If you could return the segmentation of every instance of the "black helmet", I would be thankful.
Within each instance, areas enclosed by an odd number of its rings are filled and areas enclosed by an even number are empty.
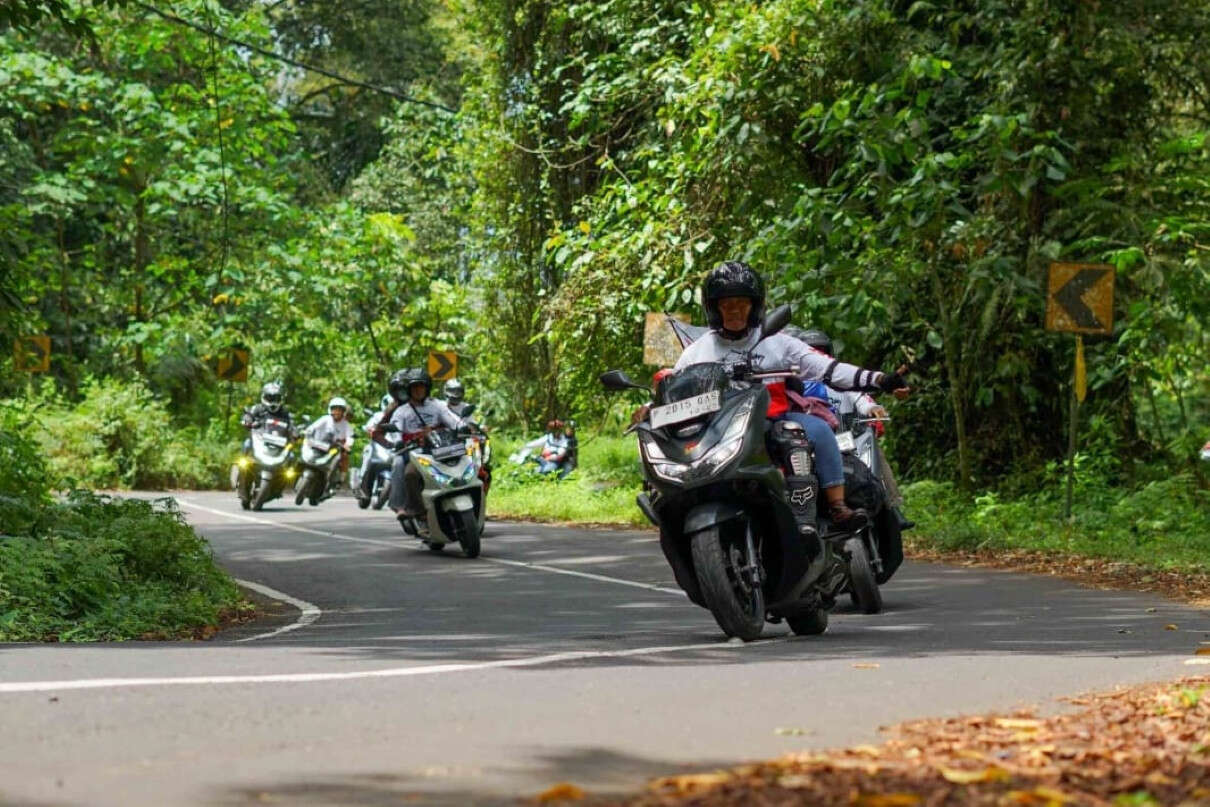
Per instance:
[[[407,375],[409,371],[406,369],[401,369],[392,374],[388,383],[388,389],[390,396],[400,403],[403,403],[407,398]]]
[[[270,412],[276,413],[281,409],[284,397],[283,393],[282,386],[279,382],[267,382],[262,387],[260,401]]]
[[[392,378],[392,394],[396,396],[398,400],[407,400],[411,387],[417,384],[423,384],[425,388],[425,397],[431,394],[432,382],[430,375],[424,368],[413,367],[396,374],[396,376],[401,376],[402,388],[401,394],[397,394],[394,389],[395,377]]]
[[[796,337],[810,346],[830,356],[834,355],[833,343],[827,333],[819,329],[810,329],[803,332],[801,335]]]
[[[708,274],[704,282],[702,292],[702,303],[708,325],[713,331],[723,328],[723,319],[717,303],[721,299],[731,297],[746,297],[752,300],[752,306],[748,318],[747,328],[751,329],[757,325],[763,317],[765,300],[765,285],[759,274],[743,261],[728,261],[719,264]]]

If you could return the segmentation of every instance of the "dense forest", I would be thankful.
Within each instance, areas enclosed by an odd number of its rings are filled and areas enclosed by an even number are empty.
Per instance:
[[[1210,282],[1210,4],[1204,0],[984,0],[948,3],[890,0],[591,0],[462,0],[79,2],[17,0],[0,10],[0,338],[50,335],[50,372],[21,373],[7,349],[0,358],[0,392],[9,425],[33,414],[65,425],[57,440],[96,462],[73,476],[122,483],[206,482],[172,472],[172,456],[227,451],[239,410],[267,379],[283,380],[291,406],[312,413],[333,393],[372,405],[393,369],[422,363],[429,349],[456,350],[468,392],[502,427],[529,428],[555,414],[605,429],[631,404],[602,395],[595,377],[615,365],[642,377],[643,317],[649,310],[699,315],[696,289],[717,260],[743,258],[767,275],[773,301],[793,303],[796,324],[829,330],[845,359],[881,369],[911,362],[915,395],[895,407],[890,449],[907,477],[1019,488],[1064,455],[1075,340],[1044,329],[1047,267],[1054,260],[1105,262],[1117,270],[1114,334],[1087,340],[1089,395],[1081,415],[1082,462],[1114,483],[1135,484],[1148,467],[1189,464],[1210,429],[1210,375],[1206,370]],[[213,360],[238,345],[251,353],[250,379],[233,387],[215,379]]]

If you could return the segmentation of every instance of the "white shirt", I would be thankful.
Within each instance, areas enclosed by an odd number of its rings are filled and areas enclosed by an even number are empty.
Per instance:
[[[855,412],[862,417],[868,417],[878,404],[870,395],[855,391],[841,391],[828,387],[829,400],[839,416],[844,416]]]
[[[363,426],[365,432],[370,433],[382,420],[386,410],[379,410],[372,415]]]
[[[320,418],[308,426],[305,431],[306,438],[316,443],[332,445],[343,445],[347,448],[351,448],[353,441],[352,428],[347,418],[335,422],[330,414]]]
[[[416,404],[409,399],[397,407],[392,414],[390,422],[398,428],[401,435],[411,434],[419,431],[425,427],[443,427],[452,429],[464,426],[464,421],[452,412],[443,401],[428,396],[422,403]]]
[[[797,365],[801,378],[821,380],[830,387],[835,387],[841,390],[874,388],[881,373],[838,361],[799,340],[782,333],[775,334],[756,345],[760,337],[759,328],[752,328],[746,337],[736,340],[726,339],[719,331],[711,331],[690,344],[679,357],[674,369],[679,370],[690,364],[719,362],[729,367],[744,360],[755,344],[752,356],[754,367],[758,369],[775,370]],[[781,383],[779,379],[766,379],[765,384]]]

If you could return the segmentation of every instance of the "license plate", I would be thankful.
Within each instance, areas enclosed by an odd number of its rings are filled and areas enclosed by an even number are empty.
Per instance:
[[[843,453],[855,451],[855,440],[851,431],[845,431],[836,434],[839,450]]]
[[[704,394],[665,405],[654,407],[650,410],[650,421],[652,428],[661,428],[668,425],[683,422],[721,409],[721,392],[716,390]]]

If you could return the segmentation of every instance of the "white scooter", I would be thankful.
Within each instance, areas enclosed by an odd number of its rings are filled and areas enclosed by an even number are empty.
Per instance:
[[[421,441],[400,444],[396,451],[408,451],[408,473],[395,483],[408,485],[410,473],[416,473],[423,486],[420,492],[424,510],[424,517],[403,519],[400,523],[406,533],[419,538],[433,551],[441,551],[447,543],[458,542],[467,558],[478,557],[485,518],[485,499],[483,482],[479,473],[483,462],[479,440],[458,430],[435,430]]]

